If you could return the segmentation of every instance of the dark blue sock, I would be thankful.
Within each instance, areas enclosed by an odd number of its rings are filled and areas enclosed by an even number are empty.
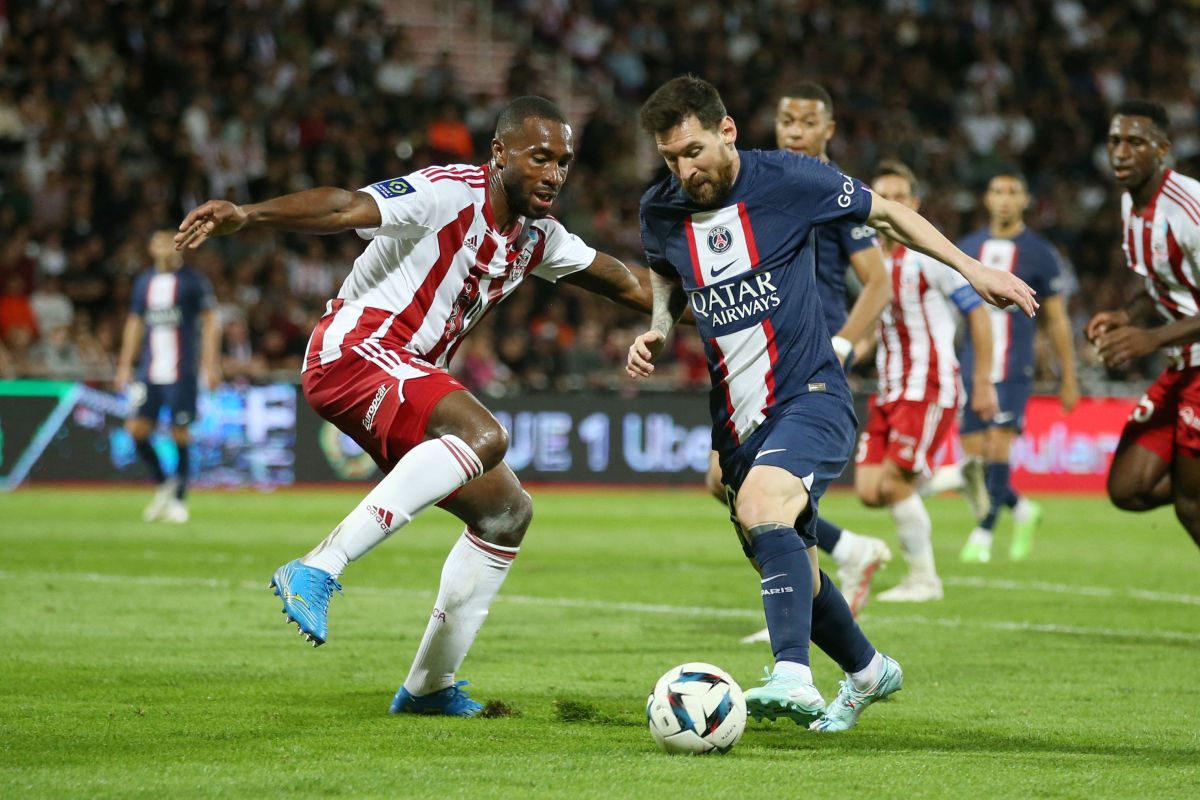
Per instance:
[[[152,478],[156,484],[162,484],[165,480],[165,476],[158,456],[154,448],[149,439],[141,441],[135,441],[136,452],[150,473]]]
[[[843,532],[842,528],[822,517],[818,516],[815,527],[815,531],[820,549],[828,553],[832,554],[833,550],[839,541]]]
[[[190,473],[190,444],[177,444],[178,454],[178,463],[175,477],[177,482],[176,489],[176,499],[183,500],[186,496],[187,486]]]
[[[1006,504],[1006,499],[1009,488],[1009,478],[1010,468],[1008,463],[985,463],[985,483],[990,499],[991,509],[979,526],[989,531],[993,529],[1001,508]]]
[[[1011,468],[1006,470],[1009,479],[1006,485],[1004,505],[1011,509],[1015,507],[1020,498],[1011,483]],[[1004,466],[1009,467],[1009,465]]]
[[[847,673],[858,672],[868,666],[876,651],[854,619],[849,607],[840,591],[826,573],[821,571],[821,588],[813,601],[811,635],[812,641]]]
[[[755,560],[761,566],[761,593],[775,661],[788,661],[806,665],[810,663],[809,650],[812,622],[812,583],[811,564],[804,543],[794,528],[781,527],[753,535],[751,546]]]

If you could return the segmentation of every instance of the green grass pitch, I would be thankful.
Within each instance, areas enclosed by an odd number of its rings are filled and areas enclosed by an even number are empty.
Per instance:
[[[933,605],[867,606],[862,623],[877,646],[902,662],[907,682],[894,701],[870,708],[854,732],[820,737],[786,722],[751,725],[728,757],[670,757],[656,751],[645,728],[644,699],[659,674],[684,660],[711,661],[753,687],[770,659],[766,645],[739,645],[738,638],[762,626],[756,585],[720,507],[697,491],[534,490],[536,514],[526,545],[461,674],[478,699],[508,704],[512,717],[464,720],[388,716],[387,703],[406,673],[429,612],[443,559],[461,526],[441,511],[431,511],[349,569],[331,609],[331,642],[315,651],[286,626],[267,584],[275,567],[313,546],[359,497],[351,491],[196,493],[188,526],[149,525],[139,519],[149,491],[43,488],[0,498],[0,797],[694,798],[785,797],[821,798],[1200,797],[1200,555],[1168,511],[1139,516],[1118,512],[1100,498],[1047,498],[1045,519],[1030,561],[1007,562],[1008,519],[1001,525],[993,564],[964,566],[955,558],[970,521],[955,497],[930,501],[946,599]],[[895,541],[887,513],[864,510],[850,494],[834,494],[822,508],[842,524]],[[839,675],[830,661],[814,649],[817,685],[832,700]],[[897,562],[875,582],[885,589],[904,573]]]

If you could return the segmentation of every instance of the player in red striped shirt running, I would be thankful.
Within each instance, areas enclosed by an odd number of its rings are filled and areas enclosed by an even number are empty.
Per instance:
[[[561,110],[543,97],[523,97],[512,102],[499,116],[489,164],[433,167],[352,191],[322,187],[242,207],[214,199],[197,208],[181,223],[175,246],[196,248],[208,237],[254,227],[323,234],[352,230],[370,241],[313,332],[302,371],[303,391],[316,412],[364,447],[386,476],[314,550],[280,568],[271,580],[289,618],[315,646],[326,641],[328,603],[344,568],[435,503],[467,523],[446,562],[435,607],[410,673],[393,700],[391,711],[473,716],[482,708],[455,681],[455,674],[475,638],[519,548],[532,514],[531,500],[503,460],[509,439],[503,427],[445,368],[464,335],[529,274],[574,284],[639,310],[650,311],[649,286],[618,261],[587,246],[548,214],[573,158],[572,130]]]
[[[855,487],[865,505],[890,509],[909,572],[900,584],[878,595],[880,602],[924,602],[942,599],[943,589],[934,564],[931,521],[921,496],[915,491],[918,478],[929,471],[929,457],[938,450],[953,425],[962,400],[958,362],[954,351],[955,323],[949,306],[955,305],[967,321],[977,352],[973,374],[972,410],[983,420],[991,420],[997,409],[997,392],[991,381],[992,329],[986,306],[967,280],[948,266],[884,236],[883,245],[894,298],[884,310],[876,329],[879,387],[870,406],[856,456]],[[907,166],[898,162],[884,162],[877,170],[872,190],[880,197],[917,209],[919,205],[916,178]]]
[[[1123,310],[1099,312],[1089,322],[1085,332],[1106,365],[1116,368],[1162,349],[1168,359],[1167,367],[1136,405],[1127,422],[1110,467],[1106,490],[1117,508],[1140,512],[1173,503],[1177,518],[1200,546],[1200,295],[1200,181],[1178,174],[1164,165],[1170,150],[1167,113],[1160,105],[1133,99],[1117,106],[1108,132],[1108,154],[1117,184],[1122,188],[1123,245],[1129,267],[1143,278],[1146,289]]]

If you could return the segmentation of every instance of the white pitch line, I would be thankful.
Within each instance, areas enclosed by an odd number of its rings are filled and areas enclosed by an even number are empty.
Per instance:
[[[1168,593],[1132,588],[1118,589],[1109,587],[1083,586],[1036,581],[1025,582],[962,576],[943,577],[943,582],[948,585],[977,588],[1019,591],[1035,591],[1091,597],[1107,598],[1122,597],[1157,602],[1200,606],[1200,596],[1184,594]]]
[[[872,616],[866,617],[872,625],[919,625],[956,628],[977,628],[1001,631],[1175,641],[1200,642],[1200,633],[1150,629],[1091,627],[1011,621],[964,620],[960,618],[919,616]],[[709,618],[731,618],[762,621],[762,610],[721,607],[680,606],[567,598],[502,594],[496,599],[505,603],[545,607],[585,609],[609,613],[622,612]],[[40,581],[73,580],[95,583],[194,588],[233,589],[264,591],[266,583],[258,582],[159,576],[126,576],[87,572],[17,572],[0,570],[0,579],[20,578]],[[401,596],[428,599],[434,597],[431,590],[361,586],[355,586],[351,591],[355,594],[379,596]]]

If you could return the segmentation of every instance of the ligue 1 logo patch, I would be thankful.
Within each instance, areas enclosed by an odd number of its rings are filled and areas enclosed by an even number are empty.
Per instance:
[[[729,250],[733,242],[733,238],[729,229],[721,225],[717,225],[710,230],[707,237],[707,245],[710,251],[716,254],[720,254]]]
[[[372,184],[371,188],[377,191],[383,199],[389,199],[410,194],[416,192],[413,187],[406,179],[400,178],[392,179]]]

